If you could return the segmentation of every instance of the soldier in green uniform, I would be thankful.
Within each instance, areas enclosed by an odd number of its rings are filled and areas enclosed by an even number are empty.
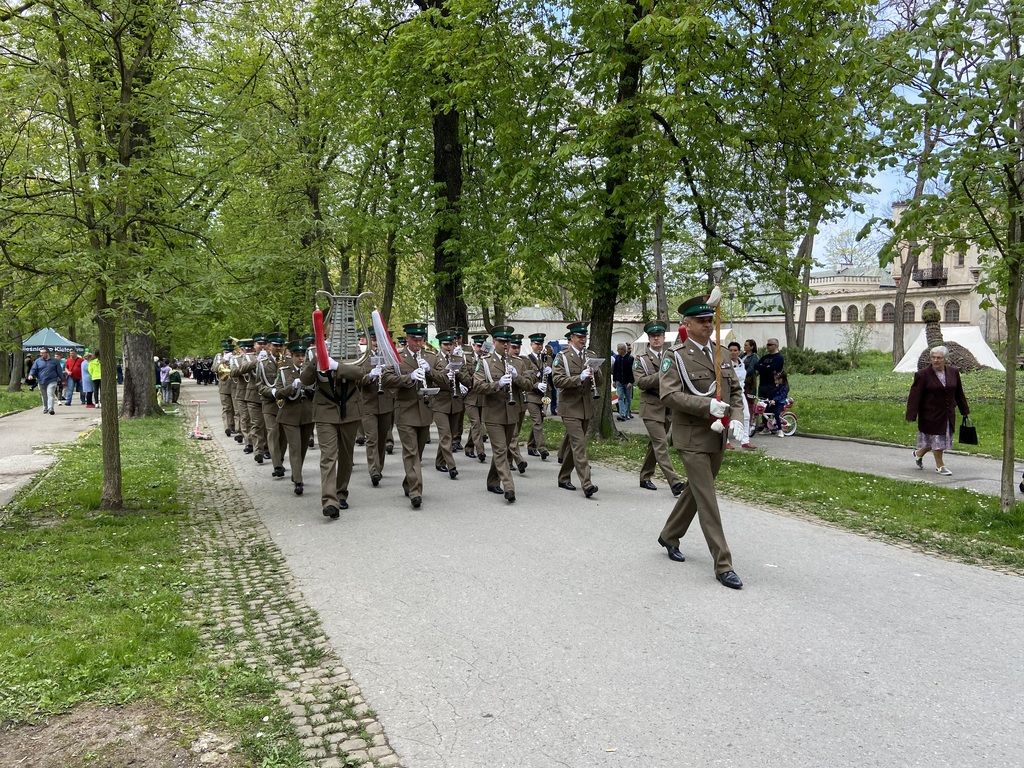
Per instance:
[[[269,455],[266,430],[262,408],[263,399],[258,392],[257,364],[269,357],[266,334],[260,333],[252,336],[254,354],[245,356],[238,369],[246,383],[243,397],[250,421],[249,441],[255,461],[261,465]]]
[[[476,363],[471,363],[472,350],[464,345],[465,329],[457,326],[451,329],[453,336],[452,356],[456,360],[460,361],[468,376],[468,381],[463,381],[464,385],[471,388],[473,371]],[[452,453],[462,453],[464,449],[462,441],[467,408],[463,407],[458,416],[458,422],[452,436]]]
[[[452,480],[459,476],[454,454],[453,441],[465,409],[464,399],[470,390],[465,382],[470,380],[471,372],[466,370],[461,357],[453,355],[455,335],[453,331],[441,331],[437,335],[440,350],[434,359],[428,377],[431,386],[438,387],[438,393],[430,398],[434,421],[439,435],[439,445],[435,460],[435,470],[448,473]]]
[[[515,330],[510,326],[498,326],[492,329],[495,352],[483,355],[477,364],[474,380],[474,389],[478,391],[482,400],[482,418],[490,437],[492,452],[491,463],[486,482],[487,490],[497,494],[502,494],[510,504],[516,500],[514,481],[509,462],[509,453],[522,409],[522,392],[533,386],[533,381],[520,358],[514,358],[509,353],[509,341]]]
[[[517,469],[520,474],[525,474],[528,464],[521,455],[520,442],[520,436],[527,409],[527,390],[522,388],[521,393],[519,414],[516,427],[508,450],[510,469]],[[523,334],[514,333],[509,340],[509,357],[518,362],[516,370],[525,370],[526,362],[521,356]]]
[[[405,477],[403,481],[403,489],[413,508],[421,507],[423,493],[422,454],[429,437],[430,426],[433,420],[429,396],[423,391],[427,386],[427,373],[432,366],[433,353],[424,349],[427,332],[427,323],[409,323],[404,325],[406,345],[398,354],[400,367],[397,373],[390,365],[383,370],[383,385],[395,391],[395,420],[402,448]]]
[[[221,352],[215,355],[211,364],[212,370],[218,383],[218,392],[221,405],[222,421],[226,436],[233,436],[235,429],[235,414],[232,396],[232,385],[230,375],[230,361],[232,356],[233,344],[231,338],[221,340]]]
[[[481,401],[480,392],[471,385],[470,390],[465,399],[465,407],[470,423],[468,438],[465,444],[465,455],[470,458],[478,458],[482,464],[486,459],[486,450],[484,444],[484,429],[480,411]],[[488,334],[481,332],[476,332],[471,335],[472,342],[472,350],[471,355],[467,356],[467,365],[475,372],[478,363],[484,354],[482,344],[488,340]]]
[[[529,455],[538,456],[545,461],[549,455],[543,428],[544,412],[544,399],[547,395],[547,378],[552,372],[544,349],[545,333],[535,333],[529,335],[531,350],[526,359],[526,364],[535,377],[537,384],[526,394],[526,407],[530,417],[532,426],[527,446]]]
[[[689,482],[678,498],[657,540],[672,560],[681,562],[685,559],[678,546],[696,514],[713,559],[716,577],[721,584],[734,589],[742,589],[742,582],[733,569],[730,550],[725,539],[715,488],[715,480],[723,460],[728,432],[735,432],[738,444],[748,429],[742,418],[742,387],[729,361],[728,353],[711,342],[714,316],[714,308],[704,296],[696,296],[679,306],[688,339],[671,347],[661,364],[660,391],[662,402],[672,410],[673,443],[682,458]],[[721,419],[731,414],[739,416],[726,427]],[[720,391],[716,382],[716,375],[720,376]]]
[[[358,363],[341,363],[329,357],[326,362],[328,370],[320,371],[315,362],[307,360],[300,377],[302,384],[308,387],[315,386],[313,401],[313,419],[320,449],[321,506],[323,515],[331,519],[338,519],[341,509],[348,509],[348,487],[352,472],[356,431],[361,419],[361,397],[358,385],[364,374]]]
[[[571,473],[575,469],[586,497],[590,499],[599,489],[591,481],[591,473],[587,452],[587,432],[590,421],[598,410],[595,401],[599,397],[602,375],[600,370],[594,370],[586,364],[588,359],[594,358],[593,353],[586,348],[588,324],[582,320],[568,324],[569,346],[557,355],[552,367],[555,386],[560,390],[559,403],[559,413],[565,427],[564,450],[560,449],[563,458],[558,475],[558,487],[575,492],[576,488],[571,482]]]
[[[273,388],[271,393],[281,405],[277,418],[278,427],[284,436],[286,442],[292,481],[296,495],[303,495],[304,486],[302,469],[314,427],[312,400],[315,391],[305,386],[300,379],[306,356],[306,345],[300,341],[289,344],[290,358],[278,370],[278,384]]]
[[[673,495],[678,496],[686,485],[675,469],[669,452],[668,439],[671,429],[671,410],[661,401],[659,384],[667,321],[661,320],[652,320],[645,325],[644,329],[649,339],[648,349],[642,354],[637,355],[634,361],[634,376],[636,385],[641,391],[640,414],[650,438],[645,457],[640,473],[640,488],[657,491],[652,479],[656,466],[660,466],[671,488]]]
[[[363,364],[365,374],[360,383],[362,395],[362,426],[366,441],[367,467],[373,487],[377,487],[382,479],[385,453],[391,453],[395,401],[393,392],[383,386],[382,379],[384,365],[375,331],[370,330],[370,352]]]
[[[246,400],[246,394],[251,376],[249,372],[255,364],[254,345],[254,339],[247,338],[239,340],[238,344],[240,351],[238,355],[233,356],[231,361],[232,371],[231,375],[235,383],[235,388],[233,392],[234,404],[239,418],[240,442],[244,442],[244,452],[250,454],[254,452],[252,441],[253,426],[250,418],[250,414]]]
[[[287,445],[277,423],[279,407],[276,399],[272,393],[278,383],[278,371],[285,358],[283,347],[285,336],[281,333],[274,332],[267,335],[267,340],[269,345],[268,356],[257,360],[256,373],[257,389],[262,399],[261,409],[267,434],[267,443],[273,469],[272,477],[281,477],[285,476],[284,455]]]

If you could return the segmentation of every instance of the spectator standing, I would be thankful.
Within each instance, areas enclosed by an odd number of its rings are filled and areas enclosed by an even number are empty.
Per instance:
[[[740,359],[744,362],[745,372],[743,386],[745,399],[747,406],[746,411],[749,417],[749,429],[754,429],[756,417],[751,413],[750,405],[756,396],[756,373],[755,368],[759,360],[757,342],[753,339],[749,339],[744,342],[743,353]]]
[[[57,386],[62,374],[58,361],[50,356],[49,348],[40,349],[39,357],[33,363],[28,375],[38,383],[44,406],[44,412],[53,416]]]
[[[167,360],[161,360],[159,364],[158,375],[158,380],[160,384],[162,393],[162,403],[167,404],[171,403],[172,393],[170,383],[170,378],[171,366]]]
[[[74,393],[77,389],[84,405],[84,395],[81,391],[82,381],[82,358],[78,357],[76,349],[71,349],[68,357],[64,365],[64,370],[66,375],[65,388],[65,396],[64,405],[71,406]]]
[[[626,344],[618,344],[617,349],[617,354],[612,366],[612,374],[618,396],[618,407],[619,413],[617,420],[624,421],[632,418],[630,401],[634,382],[633,366],[634,360]]]
[[[89,363],[89,371],[93,384],[93,401],[98,408],[100,401],[101,379],[101,367],[98,350]]]
[[[85,406],[88,408],[95,408],[93,400],[93,390],[94,388],[89,367],[93,357],[92,353],[86,351],[82,359],[81,368],[81,389],[80,393],[85,399]]]
[[[745,390],[746,366],[740,355],[740,347],[739,343],[735,341],[731,341],[728,345],[730,356],[730,362],[736,374],[737,378],[741,383],[741,389]],[[743,401],[743,413],[744,423],[748,436],[750,427],[750,415],[748,399],[744,394]],[[742,442],[741,447],[748,449],[754,449],[748,438]],[[733,449],[731,442],[727,442],[726,449]]]
[[[777,339],[771,338],[766,341],[765,353],[760,357],[754,367],[759,377],[757,396],[762,399],[771,400],[775,389],[775,373],[784,369],[784,358],[779,349],[779,343]],[[758,431],[766,429],[766,419],[763,419]]]
[[[955,420],[955,411],[958,407],[962,415],[967,416],[970,410],[963,388],[959,370],[946,362],[948,349],[942,345],[932,348],[930,355],[931,365],[916,372],[908,398],[906,421],[918,421],[917,447],[914,451],[915,465],[923,470],[923,457],[929,450],[933,452],[937,473],[948,477],[953,473],[944,465],[943,452],[952,448],[952,437]]]
[[[179,402],[181,383],[182,385],[182,373],[180,369],[179,364],[175,361],[171,366],[167,376],[168,384],[170,388],[171,398],[171,402],[175,404]]]

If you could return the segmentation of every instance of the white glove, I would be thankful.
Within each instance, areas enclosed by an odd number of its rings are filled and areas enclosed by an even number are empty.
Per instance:
[[[593,371],[588,367],[581,372],[580,377],[584,381],[592,377]]]
[[[299,378],[295,378],[290,386],[294,389],[292,390],[298,391],[302,389],[303,385]]]
[[[546,392],[547,386],[547,384],[543,382],[536,384],[536,389],[542,393]]]
[[[498,381],[499,386],[503,386],[502,387],[510,385],[512,381],[512,377],[508,374],[504,374]]]
[[[382,370],[381,366],[376,366],[370,370],[369,375],[370,379],[375,379],[380,378],[382,374]]]
[[[742,445],[748,442],[748,436],[745,424],[740,420],[734,420],[736,419],[730,421],[730,425],[729,425],[731,440],[737,444]]]
[[[725,429],[725,425],[723,423],[720,419],[716,419],[711,425],[711,430],[719,434],[723,433]]]
[[[460,384],[459,386],[461,394],[462,396],[466,395],[469,391],[468,387],[464,385]]]
[[[429,362],[425,359],[421,359],[419,362],[419,368],[424,371],[429,370],[430,366]]]
[[[552,371],[552,370],[551,366],[545,366],[543,370],[543,376],[547,376],[551,375]]]
[[[709,406],[711,415],[716,418],[721,418],[728,412],[728,404],[723,401],[716,399],[712,399]]]
[[[510,368],[510,373],[512,377],[513,380],[517,379],[519,375],[517,370],[516,367],[512,366]]]
[[[337,361],[332,357],[329,354],[327,360],[328,369],[333,371],[338,369],[339,365]]]
[[[233,356],[231,353],[225,353],[222,357],[222,362],[225,364],[230,364],[231,361]]]
[[[454,370],[448,370],[446,374],[447,377],[450,382],[454,382],[455,380]]]
[[[426,376],[425,368],[420,367],[411,372],[410,377],[415,381],[425,384]]]
[[[261,350],[259,354],[257,356],[257,360],[261,361],[266,360],[269,356],[266,350]]]

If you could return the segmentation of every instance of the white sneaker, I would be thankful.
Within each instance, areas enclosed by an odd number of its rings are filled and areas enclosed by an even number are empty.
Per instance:
[[[784,432],[780,431],[779,430],[776,434],[777,437],[781,438],[785,437],[785,436]]]
[[[936,469],[936,471],[939,475],[946,476],[952,476],[952,473],[947,467],[943,466]]]

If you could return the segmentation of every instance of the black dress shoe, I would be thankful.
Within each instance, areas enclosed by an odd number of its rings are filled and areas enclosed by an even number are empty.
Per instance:
[[[266,459],[271,459],[271,455],[268,451],[264,451],[263,454],[263,458]]]
[[[528,466],[527,461],[521,461],[517,463],[517,468],[520,474],[524,474]]]
[[[528,455],[538,457],[540,456],[540,453],[535,449],[528,449]]]
[[[304,489],[303,483],[295,483],[294,491],[295,495],[299,496],[303,495]]]
[[[359,446],[363,446],[367,443],[366,442],[365,438],[356,438],[355,443],[355,445]]]
[[[380,481],[382,478],[381,474],[377,473],[370,476],[372,486],[377,487]]]
[[[650,480],[641,480],[640,483],[640,487],[644,489],[655,491],[657,490],[657,486]]]
[[[563,459],[560,455],[557,459],[558,464],[562,464],[563,463]]]
[[[685,490],[687,483],[685,482],[680,482],[672,485],[672,492],[674,496],[678,496]]]
[[[659,535],[658,543],[666,549],[670,559],[677,562],[685,562],[685,557],[678,547],[667,544]]]
[[[225,435],[229,437],[232,435],[232,430],[228,429],[225,429]]]
[[[339,500],[339,505],[342,510],[345,510],[349,508],[349,506],[346,500]]]
[[[489,439],[488,435],[485,432],[482,436],[482,440],[483,442],[487,442]]]
[[[285,473],[284,467],[275,467],[272,474],[275,477],[284,477]]]
[[[434,468],[438,471],[447,473],[448,471],[449,473],[449,469],[447,466],[443,465],[439,465]]]
[[[385,450],[388,455],[392,455],[394,446],[393,445],[387,445],[385,446]]]
[[[422,498],[420,496],[416,496],[411,498],[411,504],[413,508],[420,508],[422,502]]]
[[[465,455],[470,458],[476,458],[477,454],[472,450],[468,449],[466,450],[465,451]]]
[[[563,483],[558,483],[558,487],[566,490],[575,491],[576,487],[570,482],[565,482]]]
[[[487,458],[487,457],[486,453],[482,452],[480,452],[477,456],[478,459],[480,463],[482,463],[486,462]]]
[[[727,571],[725,572],[716,574],[716,579],[722,584],[732,589],[742,589],[743,584],[740,578],[734,571]]]
[[[248,454],[252,454],[253,452],[253,447],[250,445],[246,445],[243,450],[244,453]]]
[[[255,462],[262,465],[264,462],[264,457],[262,453],[255,453],[254,458]]]
[[[515,492],[510,490],[511,491],[505,491],[504,494],[505,499],[510,503],[514,503],[516,501],[516,497]]]
[[[487,489],[488,491],[499,495],[503,493],[502,487],[497,486],[488,486]]]
[[[459,443],[453,443],[452,448],[453,452],[460,452],[463,450],[463,446]]]
[[[241,434],[235,434],[234,438],[237,443],[242,443],[244,438]]]
[[[315,447],[315,440],[314,438],[310,438],[308,446],[311,448]]]
[[[545,450],[540,452],[540,456],[543,461],[546,461],[549,455],[548,451]]]
[[[332,505],[330,505],[322,509],[323,515],[331,519],[338,519],[340,516],[340,512],[339,508]]]
[[[456,479],[458,475],[458,471],[457,468],[453,468],[449,469],[449,475],[452,480]]]
[[[598,492],[599,488],[595,485],[592,485],[584,489],[585,497],[590,498]]]

